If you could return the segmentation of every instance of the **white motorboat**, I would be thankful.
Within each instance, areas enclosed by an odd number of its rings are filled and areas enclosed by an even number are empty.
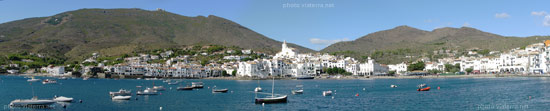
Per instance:
[[[55,101],[54,100],[40,99],[36,98],[38,97],[34,97],[31,99],[17,99],[10,102],[9,106],[18,107],[35,106],[47,106],[55,103]]]
[[[195,88],[203,88],[204,86],[202,82],[192,82],[192,87]]]
[[[146,88],[146,89],[142,91],[139,91],[135,94],[140,95],[157,95],[157,91],[151,88]]]
[[[113,95],[112,100],[130,100],[131,98],[131,96],[114,96]]]
[[[131,91],[129,90],[120,89],[118,92],[110,92],[108,93],[112,96],[126,96],[131,95]]]
[[[292,90],[292,94],[303,94],[303,85],[298,85],[295,87],[299,87],[302,89]]]
[[[175,85],[179,84],[179,81],[174,81],[176,82],[168,82],[169,85]]]
[[[389,87],[393,88],[397,88],[397,85],[392,85]]]
[[[328,90],[330,91],[323,91],[323,96],[328,96],[332,95],[332,91]]]
[[[157,91],[163,91],[167,89],[162,86],[153,86],[153,89]]]
[[[55,84],[58,82],[56,80],[50,79],[45,79],[45,80],[41,82],[44,84]]]
[[[83,80],[88,80],[90,78],[88,77],[84,77]]]
[[[65,77],[61,77],[58,79],[63,80],[67,80],[69,78]]]
[[[73,98],[61,96],[57,97],[54,97],[53,101],[58,102],[72,102],[73,100]]]
[[[41,80],[42,79],[37,79],[33,77],[30,78],[32,79],[28,79],[27,82],[36,82]]]
[[[262,88],[261,87],[257,87],[253,90],[256,92],[262,92]]]

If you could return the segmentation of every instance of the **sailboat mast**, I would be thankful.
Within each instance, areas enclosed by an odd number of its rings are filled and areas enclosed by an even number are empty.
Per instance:
[[[275,97],[273,93],[275,89],[275,77],[276,76],[270,75],[273,76],[273,83],[271,85],[271,97]]]

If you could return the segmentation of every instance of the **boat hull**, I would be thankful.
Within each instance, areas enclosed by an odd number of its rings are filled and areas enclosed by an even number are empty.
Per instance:
[[[220,89],[218,90],[213,90],[213,92],[219,92],[224,93],[228,92],[228,89]]]
[[[418,91],[429,91],[430,89],[430,87],[425,87],[427,88],[420,88],[416,90]]]
[[[193,87],[178,87],[177,90],[193,90]]]
[[[10,103],[10,106],[18,107],[33,106],[47,106],[55,103],[55,101],[51,100],[15,100]]]
[[[314,77],[312,76],[307,76],[303,77],[297,77],[296,79],[302,80],[305,79],[314,79]]]
[[[282,97],[272,98],[256,98],[255,101],[256,104],[269,103],[286,103],[287,101],[287,97],[286,95]]]

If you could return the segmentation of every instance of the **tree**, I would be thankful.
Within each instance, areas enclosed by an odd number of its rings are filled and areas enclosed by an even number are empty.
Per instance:
[[[225,70],[223,71],[222,72],[222,76],[229,76],[227,72]]]
[[[468,73],[466,74],[470,74],[473,70],[473,68],[468,68],[464,70]]]
[[[231,74],[233,75],[231,76],[236,76],[237,70],[233,70]]]
[[[410,71],[419,70],[423,70],[425,67],[425,63],[423,61],[419,61],[416,63],[412,64],[407,67],[407,70]]]

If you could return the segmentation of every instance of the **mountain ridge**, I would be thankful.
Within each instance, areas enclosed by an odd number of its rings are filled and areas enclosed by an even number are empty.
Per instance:
[[[280,45],[282,42],[274,40],[236,23],[232,21],[214,15],[193,17],[183,16],[162,10],[153,11],[138,9],[95,9],[82,9],[60,13],[49,17],[42,17],[28,18],[4,23],[0,24],[0,54],[26,52],[41,53],[56,56],[64,56],[74,60],[80,60],[94,52],[99,52],[106,55],[117,55],[135,52],[141,50],[165,48],[174,48],[193,45],[213,45],[236,46],[243,48],[272,54],[280,50]],[[312,50],[298,45],[289,43],[289,46],[294,47],[303,52],[316,52]]]

